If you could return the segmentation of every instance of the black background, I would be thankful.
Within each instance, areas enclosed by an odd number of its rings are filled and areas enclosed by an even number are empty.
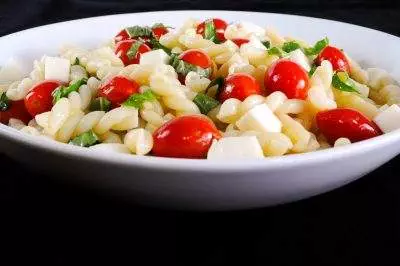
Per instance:
[[[169,211],[143,208],[99,195],[89,189],[61,183],[56,179],[35,172],[0,154],[0,265],[40,264],[63,265],[87,264],[134,265],[400,265],[399,253],[400,243],[400,161],[399,157],[358,181],[329,193],[296,203],[270,208],[236,212],[214,213],[196,213]],[[217,1],[126,1],[64,0],[8,1],[0,0],[0,36],[19,30],[39,25],[71,19],[100,15],[153,10],[204,9],[250,10],[308,15],[344,21],[382,30],[400,36],[400,7],[397,1],[346,0],[318,1],[275,0]],[[376,47],[384,52],[385,47]]]

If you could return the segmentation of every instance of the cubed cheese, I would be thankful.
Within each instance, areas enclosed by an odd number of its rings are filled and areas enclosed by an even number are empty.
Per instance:
[[[289,60],[294,62],[303,67],[305,71],[309,72],[311,68],[310,65],[309,59],[307,57],[301,50],[302,49],[296,49],[288,54],[288,58]]]
[[[58,57],[46,57],[45,60],[45,79],[48,80],[57,80],[65,83],[69,82],[70,66],[70,61],[67,59],[62,58]]]
[[[243,21],[241,21],[228,25],[225,31],[225,38],[227,39],[242,38],[249,38],[253,35],[258,37],[260,38],[264,38],[265,36],[265,30],[261,27],[252,23]]]
[[[282,123],[278,118],[269,108],[266,104],[260,104],[251,109],[246,113],[236,122],[236,126],[243,131],[252,130],[262,132],[281,132],[282,127]]]
[[[385,109],[377,115],[375,117],[373,120],[379,127],[384,133],[387,133],[395,130],[400,128],[400,108],[398,105],[394,104],[389,107]]]
[[[256,136],[242,136],[240,137],[230,137],[222,138],[218,141],[215,140],[209,149],[207,158],[212,160],[227,159],[244,159],[263,158],[263,152],[261,147]]]
[[[147,52],[141,55],[140,60],[140,64],[155,65],[164,64],[168,64],[170,58],[167,53],[163,50],[161,49],[157,49],[159,50],[155,50]]]

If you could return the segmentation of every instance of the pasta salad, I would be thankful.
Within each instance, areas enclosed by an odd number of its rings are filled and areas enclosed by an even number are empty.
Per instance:
[[[281,36],[271,28],[264,28],[248,22],[228,23],[218,18],[201,21],[189,19],[179,30],[159,23],[149,26],[131,26],[123,29],[109,42],[95,49],[87,49],[70,45],[63,46],[58,56],[45,56],[35,61],[31,72],[26,75],[18,62],[11,60],[0,69],[0,122],[28,134],[94,150],[178,158],[236,159],[259,158],[320,150],[366,140],[400,128],[400,86],[386,71],[376,68],[364,69],[343,50],[335,46],[325,37],[313,44],[294,38]]]

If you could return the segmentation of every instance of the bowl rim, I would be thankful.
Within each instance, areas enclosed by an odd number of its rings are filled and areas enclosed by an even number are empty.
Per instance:
[[[68,157],[72,156],[81,159],[129,167],[150,168],[158,170],[173,171],[182,170],[210,172],[214,173],[255,171],[268,170],[275,170],[283,167],[290,168],[300,165],[306,166],[330,160],[336,160],[351,157],[357,154],[373,151],[377,147],[388,145],[400,140],[400,129],[371,139],[351,144],[347,146],[337,147],[305,153],[263,158],[263,159],[218,160],[196,159],[169,158],[150,156],[141,156],[129,154],[109,153],[97,153],[90,149],[78,147],[50,140],[40,137],[32,136],[21,132],[6,125],[0,124],[0,137],[15,143],[30,146],[36,149],[41,149],[51,153]],[[0,37],[1,40],[15,37],[29,31],[40,30],[46,28],[80,22],[96,20],[109,19],[116,17],[135,15],[179,13],[189,13],[220,12],[221,15],[234,13],[247,14],[262,14],[271,16],[296,17],[300,19],[309,19],[331,23],[341,24],[350,27],[357,27],[365,31],[372,31],[376,33],[383,34],[390,38],[394,38],[400,43],[400,37],[377,30],[349,23],[314,17],[275,13],[263,12],[238,11],[222,10],[180,10],[178,11],[158,11],[146,12],[126,13],[77,19],[54,23],[27,29],[6,35]]]

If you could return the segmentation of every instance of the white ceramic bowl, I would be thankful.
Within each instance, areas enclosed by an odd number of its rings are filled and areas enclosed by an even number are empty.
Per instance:
[[[86,149],[44,140],[26,135],[0,124],[0,150],[15,159],[39,169],[57,178],[65,177],[70,180],[102,188],[109,193],[113,193],[144,204],[172,208],[204,210],[221,210],[253,208],[288,202],[308,197],[331,190],[354,180],[377,168],[400,153],[400,132],[398,131],[348,146],[310,153],[261,160],[216,162],[216,161],[143,157],[119,154],[102,154]],[[376,66],[386,69],[395,76],[400,76],[400,61],[392,58],[400,58],[400,39],[385,33],[353,25],[320,19],[286,15],[262,13],[219,11],[171,11],[130,14],[100,17],[66,22],[36,28],[16,33],[0,38],[0,64],[5,62],[10,56],[16,56],[30,61],[44,54],[55,54],[62,43],[73,43],[87,47],[92,47],[104,42],[112,37],[123,27],[138,24],[152,24],[156,22],[162,22],[168,25],[178,26],[190,17],[200,18],[219,17],[227,21],[246,20],[262,26],[272,25],[285,35],[290,35],[313,42],[325,36],[329,37],[332,43],[342,48],[365,66]]]

